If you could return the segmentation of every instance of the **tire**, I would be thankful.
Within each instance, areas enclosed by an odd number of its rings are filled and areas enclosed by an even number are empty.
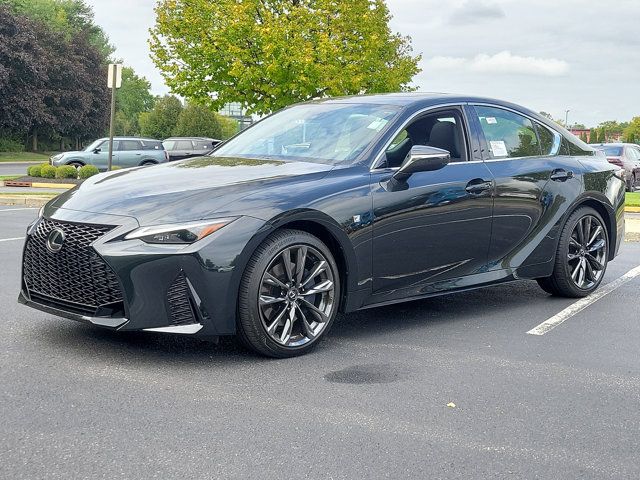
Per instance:
[[[81,162],[77,161],[72,161],[67,164],[71,166],[72,166],[77,169],[78,169],[85,165]]]
[[[291,357],[308,353],[329,331],[337,314],[341,288],[338,268],[330,249],[315,236],[303,231],[285,229],[274,232],[257,248],[248,263],[242,278],[239,291],[237,328],[239,337],[244,345],[263,355],[278,358]],[[289,259],[288,272],[285,264],[287,255]]]
[[[570,215],[561,232],[555,257],[553,273],[549,277],[537,279],[538,283],[543,290],[553,295],[572,298],[578,298],[586,296],[594,291],[599,286],[606,271],[608,259],[609,238],[605,223],[597,211],[589,207],[580,207]]]
[[[158,163],[154,161],[150,160],[144,160],[146,161],[142,161],[140,165],[143,166],[150,166],[157,165]]]

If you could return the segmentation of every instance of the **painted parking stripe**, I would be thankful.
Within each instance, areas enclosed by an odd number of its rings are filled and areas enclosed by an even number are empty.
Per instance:
[[[636,277],[640,276],[640,266],[637,266],[619,278],[603,286],[590,295],[579,300],[552,317],[525,333],[533,335],[543,335],[567,320],[600,299]]]
[[[27,210],[35,210],[38,208],[32,207],[23,207],[19,208],[9,209],[4,209],[0,210],[0,212],[9,212]]]
[[[12,238],[0,239],[0,242],[5,242],[12,241],[23,240],[27,237],[16,237]]]

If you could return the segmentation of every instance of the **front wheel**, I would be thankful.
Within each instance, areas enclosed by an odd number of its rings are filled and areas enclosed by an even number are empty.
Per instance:
[[[281,358],[304,354],[314,347],[328,332],[337,313],[340,294],[340,279],[336,262],[329,248],[316,237],[306,232],[295,230],[280,230],[269,236],[257,249],[250,260],[241,281],[238,308],[238,329],[241,340],[250,348],[264,355]]]
[[[607,230],[601,216],[593,209],[589,207],[581,207],[570,216],[562,230],[555,258],[554,270],[551,276],[537,280],[542,289],[554,295],[575,298],[583,297],[594,291],[600,284],[606,270],[608,257],[608,237]]]

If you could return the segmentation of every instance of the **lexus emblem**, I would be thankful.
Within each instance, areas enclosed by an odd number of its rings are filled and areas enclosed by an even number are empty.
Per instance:
[[[47,238],[47,247],[51,252],[56,253],[60,251],[63,246],[65,240],[65,236],[64,232],[60,229],[57,228],[52,230],[49,234]]]

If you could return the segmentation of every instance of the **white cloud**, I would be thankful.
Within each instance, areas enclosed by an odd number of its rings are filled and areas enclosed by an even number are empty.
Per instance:
[[[449,23],[453,25],[462,24],[476,24],[480,21],[485,20],[492,20],[506,17],[504,10],[498,5],[492,2],[483,1],[477,2],[466,0],[457,7],[452,13],[449,19]]]
[[[565,76],[569,70],[569,65],[566,61],[553,58],[547,58],[527,57],[515,55],[508,51],[503,51],[492,55],[481,53],[472,58],[439,56],[433,57],[426,61],[426,70],[437,70],[466,69],[471,71],[495,74],[517,74],[543,76]]]

